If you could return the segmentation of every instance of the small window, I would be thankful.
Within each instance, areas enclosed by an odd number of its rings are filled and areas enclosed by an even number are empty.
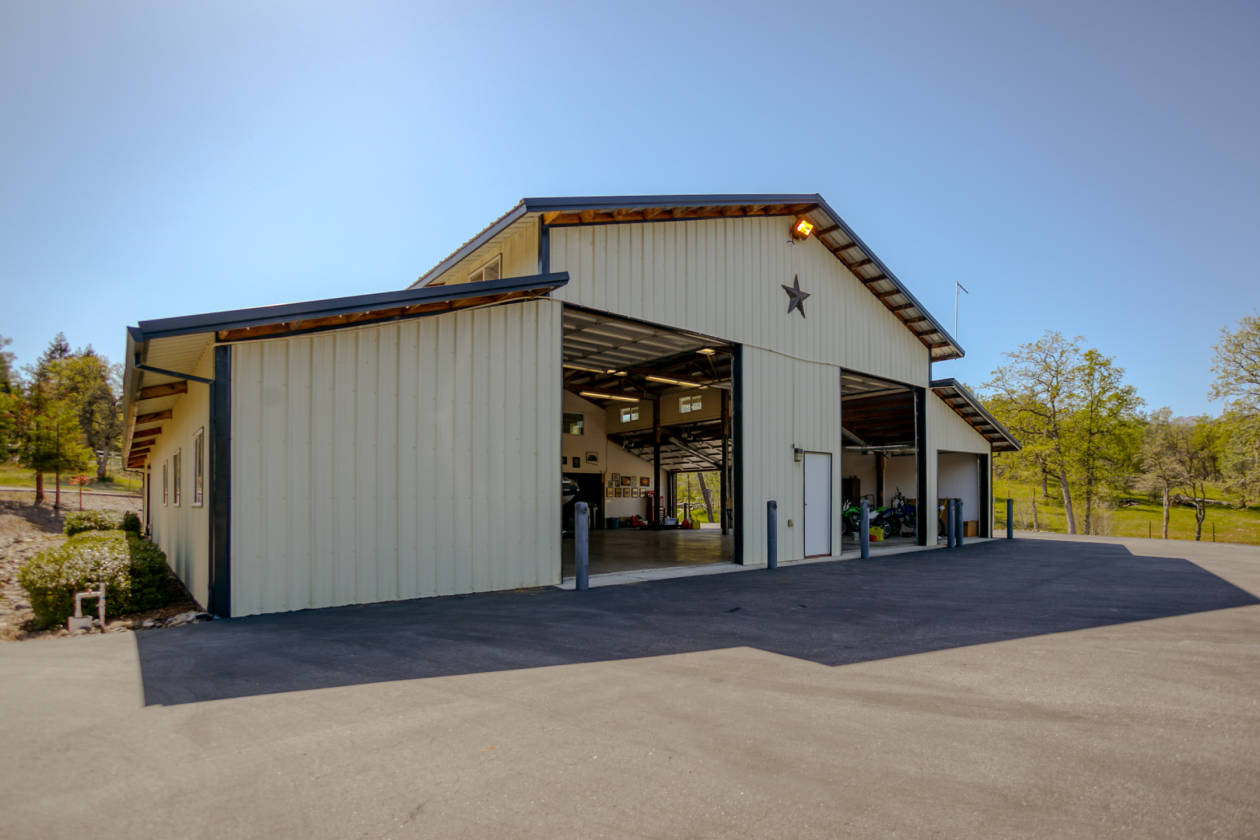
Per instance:
[[[620,419],[621,423],[626,423],[636,421],[638,420],[640,415],[639,410],[639,405],[622,408],[620,411]]]
[[[497,255],[489,261],[481,266],[470,274],[469,278],[469,282],[477,282],[497,280],[501,277],[501,255]]]
[[[580,413],[563,413],[563,433],[567,435],[584,435],[584,415]]]
[[[679,412],[683,414],[696,412],[700,410],[702,406],[702,395],[697,394],[695,395],[684,395],[679,398]]]
[[[192,505],[197,506],[203,506],[204,452],[204,427],[197,431],[194,437],[194,480]]]
[[[181,470],[182,450],[177,450],[171,459],[172,469],[173,495],[172,496],[174,505],[179,506],[181,502]]]
[[[168,462],[164,461],[162,467],[162,503],[165,507],[168,503]]]

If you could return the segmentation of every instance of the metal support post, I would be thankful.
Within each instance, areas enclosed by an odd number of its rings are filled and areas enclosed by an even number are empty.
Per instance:
[[[580,591],[589,590],[589,503],[580,501],[575,504],[575,590]]]
[[[770,499],[767,503],[767,569],[772,570],[777,569],[777,502]]]
[[[959,499],[955,501],[955,515],[956,519],[955,526],[955,531],[956,547],[963,547],[963,501]]]
[[[870,558],[870,508],[868,500],[862,498],[860,506],[860,520],[859,531],[861,558],[865,560]]]
[[[946,509],[945,513],[946,523],[946,547],[951,549],[956,546],[955,523],[955,500],[951,498],[946,500]]]
[[[1009,497],[1006,500],[1006,525],[1007,535],[1006,537],[1008,540],[1013,539],[1013,499]]]

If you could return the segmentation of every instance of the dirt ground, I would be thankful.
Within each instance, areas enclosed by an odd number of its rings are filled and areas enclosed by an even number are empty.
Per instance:
[[[63,511],[54,511],[50,501],[38,506],[33,505],[33,491],[2,489],[0,493],[0,641],[13,641],[31,638],[69,635],[64,627],[42,630],[34,630],[34,616],[25,592],[17,582],[18,570],[27,559],[41,551],[63,543],[66,538],[63,533],[64,514],[79,511],[78,494],[62,493]],[[186,594],[160,609],[112,619],[104,629],[92,632],[120,632],[139,627],[147,620],[162,619],[181,613],[201,609]],[[127,511],[140,512],[140,497],[123,494],[85,494],[82,509],[107,511],[120,514]]]

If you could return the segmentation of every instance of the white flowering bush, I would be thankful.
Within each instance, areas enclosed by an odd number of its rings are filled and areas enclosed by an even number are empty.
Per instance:
[[[119,528],[121,523],[120,518],[104,511],[92,510],[67,513],[64,520],[63,529],[66,536],[73,536],[80,533],[92,531],[106,531]]]
[[[28,595],[38,624],[45,627],[63,623],[74,611],[74,593],[96,588],[102,582],[106,584],[107,617],[156,608],[164,605],[169,599],[167,566],[164,553],[155,545],[127,532],[116,531],[90,531],[77,534],[60,546],[43,551],[29,559],[19,570],[18,581]],[[88,602],[89,609],[95,611],[95,602]]]

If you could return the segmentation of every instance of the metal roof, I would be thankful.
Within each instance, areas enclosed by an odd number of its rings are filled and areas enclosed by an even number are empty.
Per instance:
[[[126,420],[123,449],[130,463],[136,425],[153,425],[159,420],[137,421],[140,415],[167,414],[174,406],[179,394],[156,386],[186,386],[187,381],[204,382],[191,371],[207,348],[216,342],[242,341],[325,330],[435,314],[540,296],[568,283],[568,273],[560,273],[511,278],[452,286],[427,287],[144,321],[128,329],[124,379],[124,409]]]
[[[950,378],[931,381],[930,388],[978,432],[988,440],[995,452],[1019,451],[1022,445],[1004,428],[969,390],[955,379]]]
[[[419,278],[413,286],[424,286],[523,218],[535,213],[546,226],[670,221],[775,216],[804,216],[815,224],[814,236],[928,348],[931,362],[963,357],[965,350],[819,194],[733,194],[537,197],[526,198]]]

